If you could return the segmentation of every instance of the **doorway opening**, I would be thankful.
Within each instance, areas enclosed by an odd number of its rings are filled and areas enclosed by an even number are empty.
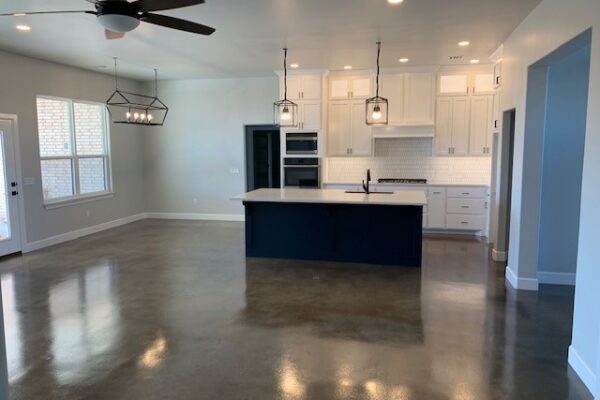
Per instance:
[[[250,191],[262,188],[281,188],[281,164],[280,131],[278,126],[274,125],[247,125],[245,129],[246,174],[246,190]]]
[[[0,256],[4,256],[22,251],[21,204],[19,200],[20,196],[19,178],[18,149],[16,133],[16,117],[4,116],[0,115]]]
[[[519,252],[515,261],[516,267],[508,266],[507,277],[517,278],[517,288],[537,290],[539,284],[575,285],[579,232],[580,206],[586,126],[591,50],[591,29],[569,41],[528,68],[528,72],[524,143],[523,148],[523,177],[521,191],[521,212],[519,218],[520,232],[519,239]]]

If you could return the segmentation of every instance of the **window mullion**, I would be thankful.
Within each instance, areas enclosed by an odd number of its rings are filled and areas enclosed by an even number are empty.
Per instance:
[[[74,102],[69,100],[70,108],[70,125],[71,129],[70,129],[72,148],[72,162],[73,176],[74,193],[77,197],[81,194],[80,190],[79,167],[77,152],[77,144],[75,130],[76,129],[75,118]]]

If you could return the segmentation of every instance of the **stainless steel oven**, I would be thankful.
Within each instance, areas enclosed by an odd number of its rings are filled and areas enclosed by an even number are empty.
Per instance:
[[[284,158],[284,186],[287,187],[315,188],[320,188],[320,158]]]
[[[314,155],[318,154],[318,133],[314,132],[292,133],[290,132],[286,134],[286,154],[291,155],[300,155],[304,154],[309,155]]]

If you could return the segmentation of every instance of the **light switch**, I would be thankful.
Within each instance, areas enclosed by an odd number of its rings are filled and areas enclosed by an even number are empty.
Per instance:
[[[233,174],[240,174],[240,169],[235,167],[231,167],[233,168],[230,168],[230,173]]]

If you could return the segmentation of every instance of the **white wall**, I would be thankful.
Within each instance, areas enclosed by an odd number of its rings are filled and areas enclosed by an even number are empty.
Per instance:
[[[522,215],[522,190],[523,178],[527,171],[523,171],[525,126],[525,113],[527,78],[527,67],[587,29],[593,27],[588,107],[581,204],[581,220],[580,227],[572,350],[570,361],[592,391],[595,387],[595,371],[597,367],[600,315],[598,308],[600,301],[600,272],[597,247],[600,236],[600,211],[596,205],[600,196],[600,187],[597,183],[600,166],[600,115],[597,111],[600,107],[600,17],[600,2],[596,0],[543,0],[540,4],[506,40],[504,47],[502,110],[516,108],[515,152],[509,257],[509,266],[515,273],[518,279],[536,279],[536,267],[521,262],[521,258],[528,247],[527,238],[521,236],[522,228],[530,222],[531,215]],[[575,365],[574,354],[578,354],[585,367]]]
[[[0,52],[0,113],[18,115],[22,176],[35,179],[35,184],[20,188],[24,196],[27,242],[33,242],[53,236],[144,212],[145,208],[143,182],[143,138],[140,128],[111,125],[111,145],[114,197],[87,203],[54,209],[45,209],[43,205],[37,129],[36,95],[47,95],[101,102],[105,102],[114,89],[114,78],[108,75],[78,69],[3,52]],[[123,80],[123,87],[137,88],[139,83]],[[85,215],[89,209],[90,217]]]
[[[228,218],[243,215],[243,208],[240,202],[229,201],[230,197],[245,191],[245,173],[244,124],[273,124],[272,104],[278,97],[278,78],[270,78],[164,81],[159,84],[159,95],[170,108],[165,127],[145,130],[145,163],[147,211],[154,213],[197,214],[219,214]],[[239,169],[239,174],[231,173],[230,168]]]

